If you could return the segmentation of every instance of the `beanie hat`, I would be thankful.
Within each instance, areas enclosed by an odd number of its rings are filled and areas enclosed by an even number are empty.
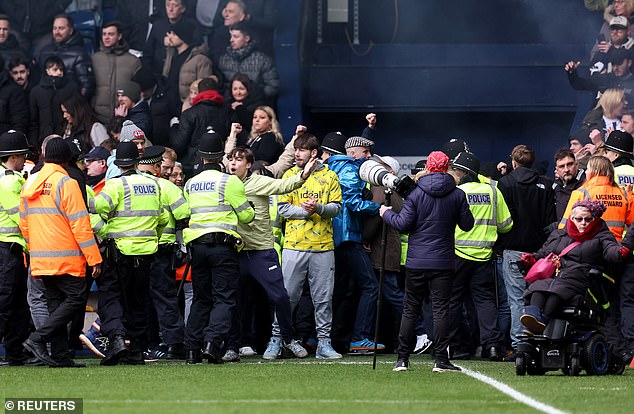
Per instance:
[[[138,83],[130,81],[117,86],[117,94],[120,94],[129,98],[135,103],[139,101],[141,89]]]
[[[340,132],[330,132],[322,139],[321,149],[326,151],[332,154],[345,154],[345,144],[348,138]]]
[[[442,148],[442,152],[448,157],[453,160],[459,153],[464,152],[469,152],[469,148],[467,144],[464,140],[454,138],[444,144]]]
[[[433,151],[428,155],[426,162],[426,170],[430,173],[443,172],[447,172],[449,164],[449,159],[447,155],[443,152],[439,151]]]
[[[195,25],[191,24],[191,22],[184,18],[182,18],[172,26],[172,31],[184,42],[191,47],[194,40],[194,33]]]
[[[71,149],[69,145],[64,139],[60,138],[53,138],[46,143],[45,150],[45,162],[50,163],[59,164],[63,164],[69,162],[73,156]]]
[[[345,141],[345,149],[348,149],[354,147],[372,147],[375,145],[373,141],[366,138],[357,136],[354,136]]]
[[[131,141],[135,139],[145,139],[145,135],[142,129],[137,126],[130,120],[127,120],[123,123],[122,128],[120,133],[119,142],[127,142]]]
[[[603,201],[598,201],[582,200],[573,204],[572,210],[578,207],[582,207],[588,209],[591,214],[593,218],[600,218],[607,208]]]

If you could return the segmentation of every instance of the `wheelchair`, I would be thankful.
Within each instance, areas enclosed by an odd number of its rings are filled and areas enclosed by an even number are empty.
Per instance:
[[[607,339],[598,329],[606,319],[609,306],[608,291],[614,283],[614,279],[595,269],[591,269],[592,285],[584,295],[579,295],[570,301],[552,318],[541,335],[519,335],[521,342],[517,347],[515,365],[516,375],[543,375],[547,372],[561,370],[567,376],[578,376],[584,369],[587,375],[621,375],[624,371],[626,363],[611,352]]]

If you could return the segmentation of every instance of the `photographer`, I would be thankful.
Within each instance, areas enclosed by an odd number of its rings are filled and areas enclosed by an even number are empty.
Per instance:
[[[459,368],[450,363],[447,351],[449,339],[449,303],[455,266],[454,243],[454,234],[456,225],[465,232],[471,230],[475,224],[464,191],[457,188],[454,179],[447,173],[449,158],[441,152],[435,151],[429,154],[426,165],[426,172],[418,181],[417,186],[405,200],[401,212],[397,214],[388,207],[382,205],[379,213],[386,223],[402,232],[409,232],[409,240],[406,267],[405,296],[405,306],[399,333],[398,359],[394,367],[393,371],[406,371],[409,367],[409,356],[413,349],[415,338],[414,328],[418,319],[425,290],[429,288],[432,301],[435,363],[433,372],[459,371]]]

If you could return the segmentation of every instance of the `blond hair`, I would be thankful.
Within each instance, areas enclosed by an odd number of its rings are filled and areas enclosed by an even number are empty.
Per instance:
[[[275,136],[276,141],[280,144],[284,145],[283,137],[280,131],[280,126],[276,116],[275,112],[272,107],[266,106],[258,106],[253,112],[260,110],[266,113],[271,122],[271,131]],[[252,128],[250,135],[250,139],[255,139],[258,135]]]
[[[618,186],[614,179],[615,173],[613,165],[611,161],[603,156],[597,155],[590,157],[587,164],[586,173],[587,180],[588,180],[594,177],[600,176],[608,178],[612,186]]]
[[[604,91],[594,109],[602,108],[604,115],[613,115],[618,106],[624,101],[624,89],[611,88]]]

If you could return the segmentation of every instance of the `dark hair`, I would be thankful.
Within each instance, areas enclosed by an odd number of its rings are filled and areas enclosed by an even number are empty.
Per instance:
[[[8,15],[4,14],[0,14],[0,20],[5,20],[10,22],[10,19]]]
[[[11,58],[8,64],[8,70],[10,71],[14,69],[14,68],[18,66],[23,65],[28,69],[29,69],[30,62],[24,56],[20,55],[19,56],[15,56]]]
[[[247,96],[252,94],[251,93],[254,85],[252,80],[251,80],[249,76],[243,73],[237,72],[233,76],[229,85],[229,92],[231,92],[232,86],[234,81],[237,81],[241,83],[246,88],[247,92]]]
[[[114,133],[120,133],[124,122],[125,118],[120,116],[116,116],[112,118],[111,118],[106,127],[108,133],[112,138]]]
[[[122,23],[116,20],[112,20],[103,24],[102,29],[109,27],[116,27],[118,32],[118,33],[122,33]]]
[[[245,158],[248,163],[252,164],[256,161],[255,160],[252,150],[250,148],[242,146],[239,146],[234,148],[227,154],[227,158],[231,158],[236,157]]]
[[[63,61],[60,57],[53,55],[54,56],[50,56],[45,60],[44,65],[45,70],[47,70],[56,66],[62,69],[63,72],[66,73],[66,69]]]
[[[218,84],[217,80],[212,77],[206,77],[201,80],[198,84],[198,91],[201,92],[208,90],[217,90],[218,88]]]
[[[76,28],[74,26],[74,21],[72,17],[68,14],[64,13],[62,13],[55,16],[54,15],[53,21],[53,23],[55,19],[60,19],[62,18],[67,20],[69,27],[73,28],[72,29]]]
[[[555,163],[558,161],[568,157],[575,159],[575,157],[574,153],[567,148],[563,148],[561,149],[560,149],[555,153],[554,158]]]
[[[251,37],[251,30],[250,25],[244,22],[241,22],[231,26],[228,31],[233,31],[235,30],[240,31],[243,35]]]
[[[90,105],[83,96],[75,93],[63,101],[62,104],[73,119],[73,123],[71,126],[71,133],[73,134],[83,127],[83,132],[80,138],[83,149],[87,151],[94,146],[93,145],[90,135],[94,122],[98,122],[95,113]]]
[[[303,133],[296,138],[294,144],[294,149],[307,149],[311,151],[319,149],[320,144],[317,138],[313,135],[309,133]]]
[[[511,155],[511,159],[516,162],[520,166],[530,168],[533,164],[535,160],[535,153],[533,149],[525,145],[518,145],[513,148]]]

